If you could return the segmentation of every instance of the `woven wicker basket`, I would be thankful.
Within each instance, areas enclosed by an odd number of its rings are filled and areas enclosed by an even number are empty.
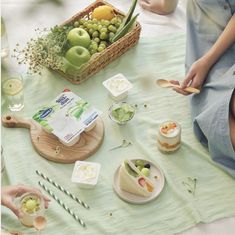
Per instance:
[[[103,51],[99,53],[94,54],[88,62],[81,67],[79,74],[73,75],[66,74],[58,69],[57,72],[59,73],[65,78],[71,82],[75,84],[79,84],[86,80],[94,74],[98,72],[107,65],[114,60],[120,56],[137,43],[139,39],[141,28],[140,24],[137,22],[135,27],[129,32],[124,36],[117,41],[113,43],[109,46]],[[82,11],[72,17],[63,23],[62,25],[68,24],[74,22],[79,19],[84,18],[90,19],[92,11],[97,7],[103,5],[107,5],[112,6],[116,14],[123,15],[125,14],[123,13],[108,3],[102,0],[97,0]]]

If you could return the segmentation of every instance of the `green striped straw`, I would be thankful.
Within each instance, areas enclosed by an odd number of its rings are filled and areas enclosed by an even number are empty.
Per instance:
[[[39,180],[38,184],[51,196],[66,210],[69,214],[73,216],[73,218],[79,222],[83,227],[87,227],[86,226],[82,219],[79,218],[69,207],[65,205],[63,201],[61,200],[49,189],[41,182]]]
[[[36,173],[44,179],[53,185],[61,191],[63,192],[71,198],[80,204],[87,209],[89,209],[89,205],[88,205],[74,195],[66,189],[64,188],[54,181],[41,172],[37,170],[36,169]]]

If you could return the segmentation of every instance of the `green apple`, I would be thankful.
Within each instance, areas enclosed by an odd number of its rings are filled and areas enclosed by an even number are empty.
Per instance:
[[[147,168],[142,168],[141,172],[147,177],[150,175],[150,170]]]
[[[74,75],[79,75],[79,74],[81,71],[81,67],[76,66],[72,64],[64,57],[63,56],[63,60],[62,71],[67,74]]]
[[[72,65],[79,67],[83,64],[89,61],[90,57],[90,53],[85,47],[79,46],[76,46],[72,47],[66,52],[65,57]]]
[[[72,46],[80,46],[88,48],[88,47],[90,44],[91,40],[89,35],[87,31],[81,28],[75,28],[71,30],[70,30],[67,36],[67,38],[69,42]]]
[[[65,73],[72,75],[79,74],[80,70],[80,67],[78,67],[72,64],[64,57],[63,56],[63,61],[61,70]]]

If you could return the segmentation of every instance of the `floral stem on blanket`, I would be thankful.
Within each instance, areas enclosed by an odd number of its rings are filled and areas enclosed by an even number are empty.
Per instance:
[[[195,196],[195,194],[197,183],[197,179],[195,178],[188,177],[186,181],[182,181],[182,183],[186,188],[188,193],[193,194],[191,195]]]
[[[123,138],[122,142],[123,143],[110,149],[110,151],[120,148],[124,148],[130,146],[128,145],[132,145],[132,143],[131,142],[124,139]]]

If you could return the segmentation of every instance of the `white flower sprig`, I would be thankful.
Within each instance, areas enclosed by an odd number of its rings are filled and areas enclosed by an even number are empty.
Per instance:
[[[28,41],[26,46],[21,50],[19,43],[17,44],[12,57],[16,59],[19,65],[22,64],[29,64],[29,71],[32,73],[36,73],[41,74],[42,69],[45,67],[50,68],[56,70],[60,70],[63,65],[63,57],[65,53],[69,46],[67,39],[67,33],[72,29],[73,25],[68,25],[64,26],[56,26],[52,28],[48,29],[46,28],[42,29],[38,28],[34,30],[37,32],[37,39],[32,38]]]

